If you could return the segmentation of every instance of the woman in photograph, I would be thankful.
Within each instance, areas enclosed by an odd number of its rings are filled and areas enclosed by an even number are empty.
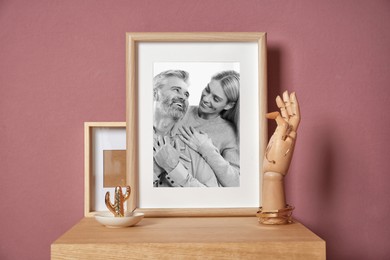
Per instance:
[[[213,76],[202,92],[200,101],[198,106],[191,106],[182,121],[179,128],[180,133],[179,137],[184,143],[201,155],[213,170],[221,186],[226,187],[236,187],[240,186],[239,129],[239,99],[240,77],[239,73],[232,71],[223,71]]]

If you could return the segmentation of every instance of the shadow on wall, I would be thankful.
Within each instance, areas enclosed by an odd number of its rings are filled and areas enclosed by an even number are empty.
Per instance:
[[[300,141],[299,164],[289,187],[292,192],[296,207],[297,219],[326,241],[327,258],[332,259],[364,259],[369,256],[359,244],[358,233],[351,237],[350,233],[359,228],[356,224],[356,211],[359,207],[360,202],[355,199],[356,195],[365,191],[353,184],[353,176],[348,176],[346,169],[350,168],[348,159],[349,141],[342,139],[342,126],[338,125],[338,119],[331,118],[325,113],[314,118],[303,121]],[[303,165],[303,161],[308,162]]]
[[[286,177],[286,191],[287,203],[296,207],[292,215],[295,219],[303,224],[316,234],[326,241],[326,249],[328,257],[337,250],[337,245],[332,242],[340,238],[341,227],[342,223],[337,223],[339,219],[331,208],[337,200],[334,193],[337,183],[336,169],[338,152],[338,147],[340,144],[337,139],[337,134],[333,128],[325,123],[327,120],[319,120],[311,119],[306,117],[301,123],[296,147],[293,158],[292,164]]]
[[[311,179],[311,184],[306,182],[306,185],[312,185],[312,191],[311,202],[306,202],[306,205],[311,204],[312,206],[311,220],[308,220],[309,225],[313,227],[313,231],[326,241],[326,246],[327,256],[332,258],[339,254],[337,248],[343,235],[340,233],[343,229],[339,217],[334,213],[338,210],[331,210],[331,208],[337,208],[337,204],[338,204],[335,191],[337,190],[337,164],[336,159],[338,155],[338,148],[342,142],[337,137],[336,129],[335,129],[328,124],[321,124],[316,130],[316,136],[311,136],[310,144],[316,144],[317,148],[313,149],[313,161],[315,161],[310,168],[312,169],[311,173],[306,171],[306,174],[312,174]]]
[[[275,98],[282,93],[281,86],[282,79],[281,77],[282,73],[281,62],[281,51],[279,47],[273,46],[268,46],[267,49],[267,101],[268,101],[266,113],[279,110],[275,102]],[[275,128],[275,124],[268,122],[268,140],[273,133]]]
[[[336,136],[335,129],[326,124],[323,124],[317,128],[316,135],[311,137],[314,138],[309,142],[313,144],[317,147],[313,150],[315,156],[317,157],[316,162],[313,166],[315,170],[315,175],[312,176],[313,184],[315,193],[317,196],[316,200],[320,201],[327,204],[332,203],[334,196],[334,192],[332,192],[335,187],[335,156],[337,156],[337,147],[341,144],[336,140]],[[324,216],[320,206],[315,212],[318,214],[318,219],[323,219]]]

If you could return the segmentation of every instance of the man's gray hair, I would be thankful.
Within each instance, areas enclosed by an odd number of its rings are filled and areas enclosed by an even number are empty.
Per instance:
[[[176,77],[183,80],[184,82],[188,84],[189,77],[189,73],[187,71],[179,70],[168,70],[160,73],[153,78],[153,89],[160,88],[163,86],[163,80],[170,77]]]

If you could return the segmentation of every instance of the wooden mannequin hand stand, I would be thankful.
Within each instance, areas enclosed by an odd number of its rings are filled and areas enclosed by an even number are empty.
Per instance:
[[[297,130],[300,120],[299,105],[295,93],[289,95],[286,90],[283,94],[283,100],[279,95],[276,99],[276,103],[281,112],[273,112],[266,115],[267,118],[276,120],[277,127],[268,144],[263,161],[263,176],[262,199],[262,206],[257,214],[260,223],[265,224],[286,224],[291,223],[291,216],[294,208],[286,204],[284,188],[284,178],[288,171],[291,161],[297,135]]]

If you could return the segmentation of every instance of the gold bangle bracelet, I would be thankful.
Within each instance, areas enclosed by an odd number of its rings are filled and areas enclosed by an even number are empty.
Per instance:
[[[262,207],[259,208],[259,210],[256,215],[257,216],[260,223],[265,224],[271,224],[269,225],[276,224],[286,224],[293,223],[292,217],[292,213],[294,209],[294,207],[289,205],[285,205],[287,206],[284,209],[263,211]]]

